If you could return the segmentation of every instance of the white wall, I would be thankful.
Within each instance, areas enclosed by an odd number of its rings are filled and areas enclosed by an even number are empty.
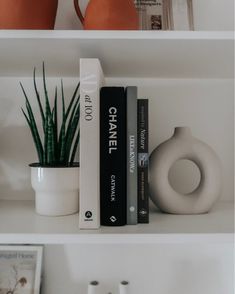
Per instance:
[[[102,290],[101,294],[112,292],[112,294],[118,294],[117,285],[121,280],[128,280],[131,285],[131,289],[130,294],[233,294],[233,244],[172,244],[145,245],[141,245],[85,245],[47,246],[45,250],[45,254],[43,294],[86,294],[86,288],[89,281],[98,280],[102,285]]]
[[[218,31],[227,30],[234,30],[234,0],[222,0],[224,1],[216,0],[193,0],[194,14],[195,30],[220,30]],[[59,5],[56,24],[56,29],[80,29],[81,25],[76,15],[73,5],[73,0],[59,0]],[[81,6],[84,12],[88,0],[80,0]],[[179,0],[172,0],[175,1],[181,1]]]

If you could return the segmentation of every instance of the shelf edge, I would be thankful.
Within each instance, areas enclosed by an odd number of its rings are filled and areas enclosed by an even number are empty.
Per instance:
[[[110,40],[117,39],[144,40],[184,40],[234,40],[234,35],[233,31],[156,31],[95,31],[73,30],[0,30],[0,39],[105,39]]]
[[[234,233],[225,233],[223,234],[105,234],[101,236],[93,234],[81,234],[77,235],[73,234],[55,234],[51,235],[43,234],[0,234],[0,244],[108,244],[150,244],[194,244],[229,243],[234,243]]]

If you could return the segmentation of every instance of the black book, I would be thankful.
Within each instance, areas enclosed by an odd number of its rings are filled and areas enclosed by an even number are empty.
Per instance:
[[[148,150],[149,146],[148,141],[149,136],[148,129],[148,99],[138,99],[138,116],[137,114],[138,125],[137,129],[138,135],[138,175],[138,223],[149,223],[149,197],[148,176],[149,152]]]
[[[101,218],[101,225],[110,226],[119,226],[126,225],[126,147],[126,97],[124,88],[120,87],[102,87],[100,95],[100,184]]]

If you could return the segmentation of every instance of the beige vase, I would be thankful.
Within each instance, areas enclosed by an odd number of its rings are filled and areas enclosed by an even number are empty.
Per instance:
[[[220,160],[212,148],[203,142],[193,137],[189,128],[187,127],[178,127],[171,138],[160,145],[153,151],[150,157],[150,192],[152,201],[164,212],[176,214],[199,214],[208,212],[221,194],[222,186],[222,173]],[[188,194],[181,194],[174,190],[169,181],[169,171],[176,161],[181,160],[182,159],[187,159],[195,163],[199,168],[201,175],[201,179],[198,187],[192,192]]]

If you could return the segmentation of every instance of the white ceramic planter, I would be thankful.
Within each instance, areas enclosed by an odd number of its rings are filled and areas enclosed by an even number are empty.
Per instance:
[[[56,168],[52,167],[39,167],[31,165],[31,182],[32,186],[35,191],[36,211],[38,214],[48,216],[61,216],[73,214],[78,212],[79,206],[79,167],[61,167]]]

